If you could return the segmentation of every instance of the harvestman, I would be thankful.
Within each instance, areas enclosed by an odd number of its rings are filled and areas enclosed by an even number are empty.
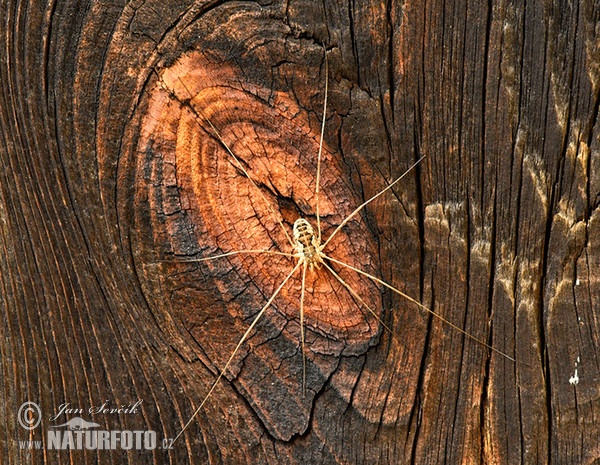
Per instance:
[[[294,223],[291,237],[279,218],[278,222],[294,253],[288,253],[270,250],[242,250],[225,253],[199,259],[175,260],[179,262],[202,262],[240,254],[271,254],[299,260],[290,271],[255,317],[241,338],[201,403],[179,433],[174,437],[173,442],[180,437],[203,407],[221,379],[237,353],[263,315],[292,276],[300,269],[302,282],[300,300],[300,334],[303,363],[303,392],[305,391],[306,377],[305,337],[304,328],[304,303],[306,276],[308,272],[325,267],[378,322],[394,337],[394,333],[364,301],[360,296],[327,262],[331,262],[361,275],[401,296],[432,315],[469,338],[508,359],[514,362],[515,359],[465,331],[411,297],[382,280],[351,265],[327,255],[325,249],[335,235],[354,217],[370,203],[391,189],[426,157],[422,156],[401,175],[378,193],[360,205],[342,221],[326,240],[322,244],[319,198],[321,163],[327,106],[328,88],[328,68],[327,59],[325,54],[325,91],[317,161],[316,183],[315,194],[316,232],[311,224],[304,218],[298,218]],[[274,213],[273,207],[244,167],[240,160],[222,137],[220,131],[203,112],[202,109],[195,109],[198,115],[204,119],[219,142],[225,149],[237,167],[261,195],[267,206],[268,213]]]

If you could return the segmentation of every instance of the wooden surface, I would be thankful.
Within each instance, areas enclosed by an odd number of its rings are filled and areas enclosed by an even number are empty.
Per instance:
[[[382,463],[478,463],[487,464],[600,463],[600,279],[600,124],[598,120],[600,78],[599,9],[597,2],[418,2],[288,3],[188,2],[78,3],[68,0],[49,4],[3,2],[0,56],[0,248],[3,320],[0,326],[0,463],[226,463],[345,464]],[[294,277],[256,328],[191,426],[169,451],[21,450],[18,441],[44,439],[60,406],[128,405],[143,400],[137,414],[82,416],[108,430],[155,430],[160,439],[174,437],[202,401],[242,334],[295,262],[286,258],[239,256],[202,263],[182,262],[235,249],[289,246],[277,219],[288,229],[299,215],[314,221],[316,159],[326,76],[323,46],[328,50],[329,85],[320,204],[325,239],[354,207],[383,189],[422,155],[427,157],[387,195],[371,205],[333,240],[327,253],[382,278],[489,345],[516,358],[516,363],[472,340],[398,296],[348,272],[342,275],[393,332],[389,333],[324,269],[310,275],[306,300],[307,388],[303,396],[298,312],[300,280]],[[17,411],[25,400],[40,404],[43,425],[30,433],[18,425]],[[257,188],[234,165],[203,116],[207,116],[254,176]]]

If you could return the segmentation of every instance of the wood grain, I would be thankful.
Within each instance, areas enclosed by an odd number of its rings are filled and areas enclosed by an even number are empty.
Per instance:
[[[3,2],[0,56],[0,302],[6,316],[0,325],[0,463],[69,463],[337,463],[599,463],[600,248],[599,7],[593,0],[540,2],[325,2],[134,2],[125,4],[65,2]],[[423,154],[428,156],[417,169],[340,236],[330,253],[369,270],[475,336],[516,358],[514,364],[365,280],[350,277],[396,336],[392,337],[325,274],[317,273],[308,303],[309,363],[308,396],[302,397],[295,279],[247,344],[185,436],[170,450],[20,450],[18,440],[45,440],[51,416],[64,402],[83,407],[143,401],[138,414],[88,416],[105,430],[156,430],[160,438],[175,436],[207,392],[239,336],[292,263],[287,259],[238,258],[200,265],[176,261],[243,247],[286,247],[278,218],[289,227],[299,215],[314,217],[314,168],[323,98],[323,43],[329,52],[330,86],[323,185],[324,238],[353,207],[381,190]],[[241,175],[200,116],[205,111],[249,168],[275,211],[264,214],[264,200]],[[19,405],[28,400],[38,403],[44,415],[41,428],[29,433],[16,422]]]

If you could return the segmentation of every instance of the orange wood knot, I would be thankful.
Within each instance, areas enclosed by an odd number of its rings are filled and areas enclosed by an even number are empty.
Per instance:
[[[200,259],[235,251],[268,250],[294,254],[292,226],[298,218],[305,218],[317,235],[315,190],[320,133],[320,124],[316,116],[301,108],[291,92],[244,81],[244,75],[234,65],[214,61],[196,51],[184,55],[169,68],[159,70],[155,86],[151,91],[139,141],[138,188],[147,199],[152,228],[147,246],[161,254],[160,259],[173,259],[168,265],[171,287],[160,291],[209,355],[218,360],[226,359],[227,347],[238,340],[251,319],[261,308],[296,264],[299,259],[264,253],[241,253],[203,262],[185,263],[185,259]],[[375,342],[382,326],[363,305],[367,305],[380,317],[382,307],[380,290],[370,280],[334,263],[328,263],[345,282],[346,286],[324,267],[311,267],[307,272],[304,305],[307,351],[325,355],[362,354]],[[323,151],[319,201],[323,244],[334,230],[362,201],[351,187],[348,170],[333,150],[325,144]],[[324,254],[376,275],[375,241],[361,214],[351,220],[327,245]],[[297,344],[301,285],[300,270],[285,285],[264,317]],[[209,342],[226,334],[227,343]]]

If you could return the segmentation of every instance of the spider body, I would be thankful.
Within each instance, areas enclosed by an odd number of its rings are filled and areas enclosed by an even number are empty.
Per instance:
[[[304,260],[309,268],[313,270],[314,267],[319,268],[323,262],[324,255],[321,251],[322,248],[319,240],[315,235],[314,229],[307,220],[303,218],[300,218],[295,221],[293,228],[293,233],[294,247],[301,260]]]

